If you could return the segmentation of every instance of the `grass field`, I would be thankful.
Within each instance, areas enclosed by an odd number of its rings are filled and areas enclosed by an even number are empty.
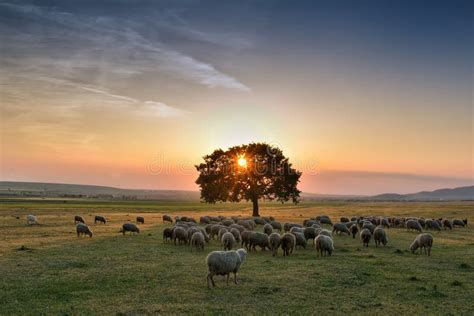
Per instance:
[[[146,314],[325,314],[355,313],[360,314],[428,314],[473,315],[474,308],[474,232],[471,227],[433,233],[434,245],[431,257],[410,254],[406,249],[417,234],[396,228],[388,229],[389,245],[376,249],[372,241],[370,248],[363,248],[358,239],[346,236],[335,236],[335,252],[332,257],[318,258],[309,241],[306,249],[298,249],[289,257],[272,257],[269,251],[250,253],[239,274],[240,284],[226,286],[222,277],[216,277],[217,288],[207,290],[205,257],[209,251],[220,249],[220,244],[213,240],[202,253],[191,253],[189,247],[162,243],[161,214],[201,216],[205,214],[214,215],[250,215],[250,204],[224,204],[212,206],[192,203],[122,202],[101,202],[49,200],[5,200],[0,203],[0,311],[1,315],[22,314],[73,314],[139,315]],[[474,203],[425,203],[315,202],[296,205],[264,204],[261,209],[261,215],[276,217],[280,221],[302,222],[307,217],[324,214],[329,215],[335,222],[342,215],[387,215],[462,218],[467,217],[471,224],[474,220]],[[130,237],[118,233],[121,224],[139,214],[146,216],[141,235]],[[77,239],[73,219],[74,214],[82,214],[94,232],[94,238]],[[41,225],[28,227],[25,223],[25,216],[30,213],[37,215]],[[109,220],[108,225],[93,225],[94,214],[104,214]]]

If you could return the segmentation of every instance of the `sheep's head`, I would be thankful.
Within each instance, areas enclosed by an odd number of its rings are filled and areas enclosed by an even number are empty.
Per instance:
[[[419,242],[415,241],[409,246],[411,247],[409,247],[412,253],[414,253],[416,249],[417,251],[418,247],[418,243]]]
[[[88,232],[89,237],[91,237],[92,239],[93,233],[92,231],[91,231]]]
[[[237,253],[239,256],[242,263],[245,259],[247,255],[247,251],[245,249],[241,248],[237,250]]]

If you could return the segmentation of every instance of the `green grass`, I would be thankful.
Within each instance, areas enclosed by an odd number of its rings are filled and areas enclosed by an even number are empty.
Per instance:
[[[25,200],[2,203],[0,207],[0,225],[5,234],[0,237],[0,315],[22,314],[100,314],[115,315],[162,314],[317,314],[340,314],[345,313],[368,314],[472,314],[474,305],[474,236],[472,228],[457,228],[452,231],[433,232],[435,241],[431,257],[410,254],[406,249],[416,234],[400,229],[388,229],[389,243],[387,247],[376,249],[373,243],[365,249],[358,240],[345,236],[335,236],[335,252],[332,257],[318,258],[309,241],[307,250],[298,249],[289,257],[272,257],[269,251],[249,254],[239,274],[240,285],[226,285],[222,277],[215,277],[217,288],[207,290],[205,257],[209,251],[220,249],[219,243],[212,241],[202,253],[190,252],[189,247],[163,244],[161,236],[163,228],[160,218],[162,213],[195,215],[220,213],[225,215],[249,214],[250,206],[246,204],[209,206],[204,204],[178,203],[157,204],[153,202],[92,202],[74,201],[62,202]],[[262,206],[262,215],[273,215],[283,222],[289,220],[301,222],[304,218],[318,214],[328,214],[335,220],[342,215],[363,214],[466,217],[473,221],[474,203],[372,203],[322,202],[297,205],[266,204]],[[112,221],[105,226],[91,225],[95,234],[94,238],[76,239],[72,217],[75,213],[84,215],[89,223],[96,213],[104,214]],[[129,237],[117,233],[121,223],[138,214],[145,214],[146,222],[140,235]],[[24,224],[24,216],[31,212],[37,214],[42,225],[29,227]],[[19,250],[23,245],[27,250]]]

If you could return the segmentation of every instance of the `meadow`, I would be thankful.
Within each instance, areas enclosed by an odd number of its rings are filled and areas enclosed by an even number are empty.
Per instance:
[[[386,247],[376,248],[372,240],[369,248],[363,248],[359,240],[346,236],[334,236],[335,251],[331,257],[317,257],[310,240],[306,249],[298,249],[289,257],[283,257],[280,249],[279,257],[272,257],[269,251],[250,252],[239,273],[240,284],[226,286],[223,277],[215,277],[217,287],[209,290],[206,284],[207,267],[204,260],[208,252],[222,248],[217,241],[211,241],[202,252],[191,252],[189,246],[177,246],[162,243],[162,230],[170,224],[162,224],[162,214],[194,216],[197,220],[201,215],[250,216],[251,205],[243,203],[210,205],[190,202],[114,201],[15,199],[0,201],[0,315],[38,315],[43,314],[80,315],[229,314],[401,314],[472,315],[474,310],[474,231],[471,224],[474,220],[474,202],[304,202],[297,205],[270,203],[261,204],[261,216],[273,216],[281,222],[301,222],[306,218],[324,214],[330,216],[335,223],[340,217],[363,215],[468,218],[470,227],[433,232],[434,246],[430,257],[408,252],[408,246],[417,234],[398,228],[386,229],[390,241]],[[121,225],[129,220],[133,221],[137,215],[145,216],[145,225],[140,225],[142,232],[135,236],[124,236],[118,232]],[[76,238],[73,216],[77,214],[83,216],[94,232],[94,238]],[[29,213],[37,215],[40,225],[27,226],[25,217]],[[105,215],[109,221],[106,225],[94,224],[93,219],[96,214]]]

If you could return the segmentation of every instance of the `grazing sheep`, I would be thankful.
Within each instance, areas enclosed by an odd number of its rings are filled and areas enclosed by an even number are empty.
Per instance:
[[[245,247],[248,250],[250,250],[250,236],[253,232],[254,231],[249,231],[247,230],[241,233],[241,247]]]
[[[374,231],[376,226],[371,222],[367,221],[363,223],[362,228],[363,229],[369,229],[372,235]]]
[[[94,224],[98,224],[96,223],[99,222],[105,224],[107,223],[105,222],[107,222],[105,217],[104,216],[96,215],[94,220]]]
[[[369,229],[365,228],[366,229],[362,229],[360,233],[360,238],[364,246],[368,247],[369,243],[371,239],[372,235],[371,231]]]
[[[293,227],[290,229],[290,233],[302,233],[303,235],[305,228],[297,227]]]
[[[227,227],[222,225],[216,224],[211,227],[211,231],[210,235],[211,239],[214,239],[215,236],[218,236],[220,229],[224,228],[227,229]]]
[[[310,239],[314,241],[314,239],[318,234],[320,230],[318,228],[314,227],[308,227],[304,229],[304,236],[306,240]]]
[[[299,246],[304,247],[302,248],[306,249],[307,242],[305,236],[304,238],[304,234],[299,232],[292,232],[296,239],[296,243],[295,248]]]
[[[165,243],[169,240],[170,241],[172,240],[173,230],[173,229],[168,227],[163,230],[163,243]]]
[[[35,216],[31,214],[28,214],[26,220],[27,218],[27,224],[29,225],[38,224],[36,216]]]
[[[218,235],[218,240],[220,241],[222,240],[222,236],[227,232],[229,232],[229,230],[226,226],[225,228],[223,227],[221,228],[220,229]]]
[[[350,222],[349,218],[345,217],[341,217],[340,220],[341,223],[345,223]]]
[[[202,232],[198,231],[196,232],[194,232],[190,239],[191,251],[192,253],[193,248],[196,248],[197,251],[201,250],[202,251],[204,250],[205,240],[205,238]]]
[[[239,230],[235,228],[231,228],[230,231],[230,233],[232,233],[237,243],[239,243],[241,240],[241,234]]]
[[[275,221],[271,221],[270,223],[273,228],[274,229],[279,231],[280,233],[282,230],[282,226],[280,222]]]
[[[136,223],[144,224],[144,217],[142,216],[137,216],[136,219]]]
[[[259,217],[254,217],[253,220],[255,223],[255,224],[263,226],[264,225],[267,223],[263,218]]]
[[[126,232],[130,232],[130,236],[131,235],[135,233],[140,233],[140,230],[135,224],[131,223],[126,223],[122,225],[122,229],[119,231],[122,232],[124,236]]]
[[[252,234],[250,234],[249,240],[249,244],[250,250],[256,251],[256,246],[259,246],[264,252],[268,246],[269,249],[269,244],[268,235],[258,232],[252,232]]]
[[[311,219],[307,219],[303,221],[303,226],[308,227],[310,227],[315,224],[317,224],[319,223],[315,220]]]
[[[264,225],[263,229],[264,233],[268,235],[272,234],[273,230],[273,229],[272,225],[267,223],[267,224]]]
[[[358,224],[352,224],[354,225],[350,226],[349,230],[351,233],[353,237],[354,240],[357,233],[358,233],[359,229],[357,225]]]
[[[222,235],[221,242],[224,248],[224,250],[232,250],[232,248],[236,246],[236,241],[234,235],[230,232],[226,232]]]
[[[187,243],[187,232],[183,227],[177,226],[173,231],[172,240],[173,238],[174,244],[175,246],[178,239],[178,244],[181,245],[182,243],[185,244]]]
[[[74,224],[79,223],[85,223],[84,219],[80,216],[79,215],[75,215],[74,220]]]
[[[249,230],[254,230],[255,226],[255,222],[254,221],[246,220],[240,220],[236,223],[244,227]]]
[[[299,224],[293,223],[285,223],[283,226],[285,232],[286,232],[290,231],[292,227],[296,227],[303,228],[303,226]]]
[[[407,220],[405,226],[406,224],[407,231],[414,230],[415,230],[421,233],[422,232],[422,228],[420,224],[417,220],[409,219],[411,220]]]
[[[246,230],[245,227],[242,226],[238,224],[233,224],[228,227],[232,229],[233,228],[237,229],[240,233],[241,233]]]
[[[320,235],[315,238],[314,242],[315,248],[318,254],[318,256],[324,256],[328,255],[331,256],[334,249],[333,241],[331,237],[323,235]]]
[[[426,220],[423,218],[419,218],[418,221],[421,226],[421,227],[425,227],[426,223]]]
[[[280,248],[281,239],[280,235],[277,233],[271,233],[269,237],[269,247],[272,252],[272,256],[277,256],[278,250],[279,246]]]
[[[211,220],[209,216],[204,216],[200,217],[199,223],[203,225],[207,224],[211,224]]]
[[[390,224],[388,219],[387,218],[383,218],[382,217],[381,222],[380,224],[385,228],[390,228]]]
[[[453,227],[453,223],[452,221],[448,219],[444,219],[443,224],[444,229],[446,230],[448,227],[451,231]]]
[[[87,235],[90,237],[94,236],[93,235],[93,233],[87,225],[83,223],[78,223],[76,226],[77,237],[79,237],[82,235]]]
[[[334,224],[332,233],[348,233],[346,234],[350,235],[350,232],[346,225],[343,223],[337,223],[335,224]]]
[[[388,242],[388,237],[387,239],[386,233],[383,227],[384,226],[379,226],[375,228],[374,233],[374,239],[376,247],[377,247],[382,243],[385,247]]]
[[[332,238],[332,232],[326,229],[323,229],[319,230],[318,236],[319,235],[325,235]]]
[[[228,218],[227,218],[223,220],[222,221],[221,223],[226,226],[229,226],[235,223],[232,219]]]
[[[410,249],[412,253],[416,253],[415,252],[419,247],[420,249],[420,253],[421,255],[423,249],[428,256],[430,256],[431,249],[433,244],[433,237],[431,234],[427,233],[422,233],[417,236],[410,246]]]
[[[283,251],[284,256],[289,256],[293,251],[296,245],[296,239],[294,235],[290,233],[285,233],[281,238],[281,247]]]
[[[237,273],[239,270],[246,257],[247,253],[244,249],[239,249],[236,251],[214,251],[208,254],[206,258],[206,262],[208,266],[209,272],[207,276],[207,284],[210,289],[210,282],[212,282],[212,286],[216,286],[212,276],[216,275],[220,275],[227,276],[226,282],[228,286],[228,284],[230,273],[234,273],[234,283],[238,285],[237,278]]]
[[[173,220],[171,216],[164,214],[162,217],[163,223],[167,222],[172,223],[173,223]]]
[[[429,219],[425,221],[425,227],[427,228],[434,229],[440,231],[441,231],[441,226],[438,222],[437,220],[433,220]]]
[[[453,227],[459,226],[463,227],[467,225],[467,219],[463,220],[458,219],[454,219],[453,222]]]
[[[333,224],[330,218],[326,216],[321,216],[319,220],[320,224],[325,224],[330,225],[332,226]]]

